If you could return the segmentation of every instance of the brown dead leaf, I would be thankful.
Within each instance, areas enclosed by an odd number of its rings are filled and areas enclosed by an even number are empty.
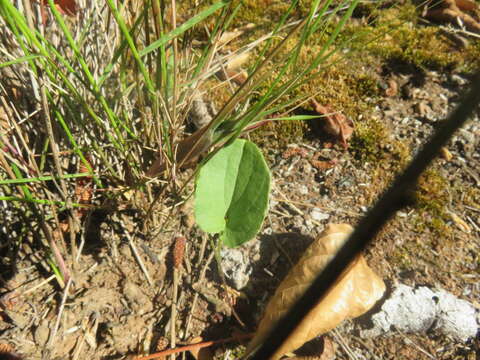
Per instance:
[[[241,85],[246,81],[248,77],[248,73],[246,71],[242,70],[236,71],[238,70],[225,69],[224,70],[220,70],[216,75],[218,76],[220,80],[225,81],[229,80],[240,86]]]
[[[308,156],[308,152],[306,149],[299,147],[288,147],[282,154],[282,158],[285,159],[287,159],[293,156],[299,155],[300,157],[305,158]]]
[[[357,317],[369,310],[381,297],[386,289],[383,282],[368,266],[363,256],[359,255],[342,274],[337,282],[323,299],[310,312],[300,323],[295,330],[270,359],[278,359],[284,354],[298,348],[311,339],[334,328],[345,319]],[[333,257],[337,251],[344,243],[353,229],[349,224],[329,224],[321,236],[313,242],[296,265],[291,270],[279,286],[267,306],[262,320],[254,337],[247,348],[247,354],[253,351],[263,342],[266,335],[281,317],[285,315],[290,308],[311,284],[316,277]]]
[[[213,359],[213,354],[210,348],[206,347],[199,347],[192,349],[189,351],[192,356],[197,360],[209,360]],[[194,338],[189,342],[193,344],[200,343],[204,341],[202,337],[199,336]]]
[[[199,157],[201,155],[209,149],[212,144],[213,140],[212,136],[213,132],[207,125],[202,128],[197,130],[196,132],[179,142],[176,148],[175,155],[176,153],[176,164],[182,167],[187,167],[192,165]],[[147,171],[146,176],[151,178],[159,175],[165,171],[166,165],[162,156],[161,156],[155,160]]]
[[[459,20],[462,22],[466,29],[473,32],[480,33],[480,23],[470,15],[463,11],[475,11],[478,7],[474,2],[467,0],[444,0],[435,6],[435,7],[427,9],[424,15],[427,19],[437,22],[444,22],[451,23],[455,25],[458,24]]]
[[[76,16],[78,11],[78,6],[75,0],[54,0],[54,3],[58,11],[63,15],[72,16]],[[48,1],[46,0],[40,0],[41,4],[46,8],[42,8],[43,12],[47,7],[48,9]],[[44,19],[44,24],[45,22],[46,14],[43,15]]]
[[[314,155],[310,161],[313,167],[314,167],[319,170],[326,170],[332,168],[337,165],[338,161],[338,159],[324,160],[318,160],[321,156],[321,154],[317,152]]]
[[[4,343],[0,343],[0,359],[5,360],[21,360],[22,358],[18,355],[15,354],[14,351],[13,347],[11,345]]]
[[[453,156],[451,152],[446,147],[442,147],[440,150],[440,154],[442,158],[446,160],[448,162],[452,160],[453,158]]]
[[[321,349],[319,349],[318,353],[312,353],[312,355],[306,355],[308,356],[303,355],[295,356],[288,359],[293,360],[334,360],[337,346],[328,336],[321,336],[322,345]]]
[[[250,23],[243,26],[232,31],[226,32],[223,33],[220,37],[217,43],[217,46],[222,46],[227,44],[238,37],[242,35],[247,31],[252,30],[255,26],[255,24],[251,23]]]
[[[393,79],[389,79],[387,83],[388,83],[388,87],[385,91],[386,96],[391,97],[393,97],[397,95],[398,93],[398,86],[397,82]]]
[[[328,105],[324,106],[320,104],[314,99],[311,100],[315,108],[315,111],[323,117],[320,119],[324,121],[324,130],[331,135],[339,139],[345,149],[349,147],[347,142],[351,137],[353,133],[353,127],[354,125],[352,121],[344,115],[338,112],[333,111]]]

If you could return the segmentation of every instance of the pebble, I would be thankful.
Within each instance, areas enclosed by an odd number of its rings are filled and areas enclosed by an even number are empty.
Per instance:
[[[50,334],[50,330],[48,322],[46,319],[43,319],[38,327],[35,329],[34,336],[35,341],[38,345],[43,346],[47,343]]]
[[[466,84],[467,82],[468,81],[457,74],[452,74],[450,78],[450,80],[454,83],[459,86],[462,86]]]
[[[320,221],[329,219],[330,215],[322,212],[318,209],[316,208],[312,210],[310,214],[311,218],[316,221]]]
[[[232,249],[224,247],[221,251],[221,258],[222,268],[226,278],[230,280],[235,289],[240,290],[248,284],[253,269],[252,264],[254,258],[258,259],[258,257],[250,256],[250,254],[259,254],[260,250],[260,243],[257,239],[252,241],[237,248]]]

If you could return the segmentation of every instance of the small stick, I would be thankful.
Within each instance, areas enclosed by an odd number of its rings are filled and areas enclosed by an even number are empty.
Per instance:
[[[199,295],[196,291],[194,297],[192,304],[187,320],[185,327],[185,332],[184,339],[188,338],[191,323],[193,316],[198,300]],[[203,282],[205,275],[206,271],[214,256],[214,252],[212,252],[207,259],[203,267],[200,272],[197,282],[199,284]],[[207,242],[207,235],[203,233],[202,238],[203,236],[200,252],[198,259],[198,263],[201,263],[204,256]]]
[[[46,284],[52,280],[56,278],[56,275],[51,275],[50,277],[44,280],[38,284],[20,294],[13,297],[19,297],[24,296],[32,292]]]
[[[147,270],[141,258],[138,253],[137,249],[133,241],[133,239],[128,232],[125,232],[126,235],[129,241],[129,244],[134,256],[138,263],[148,282],[150,286],[153,286],[153,283]]]
[[[246,339],[253,337],[253,333],[248,334],[244,334],[215,341],[208,341],[195,344],[188,345],[174,349],[170,349],[159,352],[145,356],[136,357],[134,360],[145,360],[158,359],[165,356],[197,349],[208,347],[219,344]]]
[[[48,345],[49,348],[53,348],[53,344],[59,328],[61,319],[64,309],[70,287],[72,283],[72,278],[69,278],[69,279],[65,287],[62,299],[56,321],[50,337]]]
[[[352,359],[357,360],[358,360],[357,356],[355,354],[348,344],[342,336],[338,331],[339,330],[334,329],[333,332],[334,337],[336,340],[345,351]]]
[[[174,238],[173,259],[173,294],[171,311],[170,328],[170,339],[172,349],[176,346],[176,321],[177,309],[178,291],[178,287],[180,276],[181,267],[184,255],[186,243],[186,238],[182,236],[178,236]],[[175,358],[172,356],[172,360]]]

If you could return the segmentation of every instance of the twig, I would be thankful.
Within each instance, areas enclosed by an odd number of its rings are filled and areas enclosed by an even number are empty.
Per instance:
[[[404,338],[405,345],[406,344],[412,345],[416,350],[422,353],[428,357],[433,360],[436,360],[437,358],[431,354],[429,353],[418,345],[405,334],[399,330],[398,329],[396,330],[401,336],[405,337]]]
[[[279,188],[280,187],[277,187],[275,183],[272,180],[272,186],[275,190],[275,191],[279,193],[280,195],[284,200],[284,202],[288,204],[292,209],[300,215],[305,216],[304,212],[303,212],[294,205]]]
[[[44,280],[38,284],[20,294],[16,296],[12,296],[14,297],[12,298],[24,296],[34,291],[43,286],[52,280],[56,278],[56,275],[51,275],[51,276]]]
[[[48,344],[48,348],[53,348],[54,341],[56,337],[60,324],[61,319],[64,309],[70,287],[72,283],[72,279],[70,278],[67,283],[65,287],[61,303],[59,309],[56,321],[49,340]]]
[[[357,360],[358,360],[357,356],[355,354],[343,337],[338,331],[339,330],[335,329],[333,331],[333,336],[334,336],[336,340],[344,350],[352,359]]]
[[[186,238],[182,236],[178,236],[174,239],[173,258],[173,290],[171,311],[170,326],[170,344],[173,349],[176,345],[176,320],[177,310],[178,292],[178,288],[180,276],[181,267],[183,260],[186,243]],[[174,360],[174,357],[171,358]]]
[[[134,255],[134,256],[138,263],[148,282],[150,286],[154,286],[150,276],[148,271],[145,266],[138,252],[133,240],[132,236],[127,232],[125,232],[125,234],[128,238],[130,247]]]
[[[372,357],[372,359],[377,360],[381,360],[373,351],[370,346],[363,341],[360,337],[354,337],[354,340],[360,344],[369,352]]]
[[[170,349],[159,352],[145,356],[136,357],[134,360],[145,360],[158,359],[170,355],[178,353],[183,352],[199,349],[225,343],[235,341],[252,338],[254,334],[243,334],[224,339],[213,341],[208,341],[195,344],[188,345],[174,349]]]
[[[185,332],[184,339],[188,338],[190,327],[193,316],[198,300],[199,295],[197,291],[195,293],[185,327]],[[200,272],[197,282],[199,284],[203,282],[207,269],[211,262],[215,254],[212,252],[207,259],[203,267]],[[202,242],[200,251],[198,259],[198,263],[202,263],[201,262],[204,256],[208,237],[205,233],[202,236]]]

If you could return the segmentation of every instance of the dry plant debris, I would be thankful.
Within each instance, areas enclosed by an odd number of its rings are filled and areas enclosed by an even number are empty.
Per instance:
[[[313,338],[334,328],[344,320],[360,316],[371,308],[383,294],[385,290],[385,286],[382,280],[369,268],[363,256],[359,256],[344,272],[336,284],[317,306],[304,318],[295,331],[276,352],[271,359],[278,359],[284,354],[294,350]],[[255,336],[247,347],[247,354],[255,350],[262,342],[266,335],[278,320],[287,313],[289,309],[310,285],[315,278],[324,268],[343,244],[353,229],[349,224],[329,224],[321,236],[314,241],[279,286],[268,304]]]
[[[426,11],[424,16],[428,19],[438,22],[448,22],[454,24],[458,24],[459,22],[464,25],[467,30],[477,33],[480,33],[480,24],[478,20],[465,12],[473,12],[478,9],[478,5],[474,2],[467,0],[444,0],[437,6],[431,8]]]
[[[12,346],[8,344],[5,343],[1,343],[0,346],[0,359],[5,360],[21,360],[22,358],[14,353],[14,350]]]
[[[322,116],[322,120],[324,120],[324,130],[329,134],[333,136],[339,140],[345,149],[348,148],[348,141],[351,137],[353,133],[354,127],[353,121],[343,114],[335,111],[328,105],[324,106],[320,104],[314,99],[311,100],[315,108],[315,111]]]

